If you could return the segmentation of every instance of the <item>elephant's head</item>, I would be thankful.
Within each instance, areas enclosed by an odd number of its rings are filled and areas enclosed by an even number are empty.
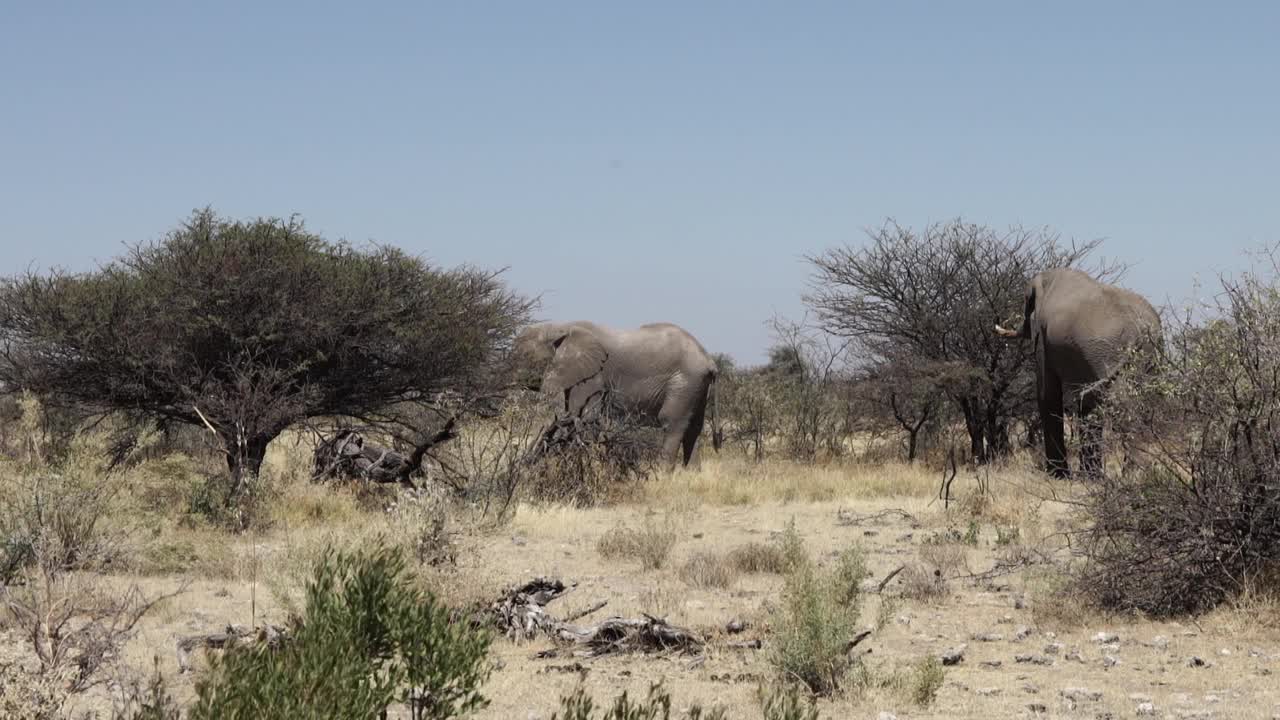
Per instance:
[[[994,328],[998,335],[1009,338],[1028,339],[1033,337],[1034,317],[1037,305],[1037,297],[1043,294],[1043,288],[1044,280],[1043,275],[1039,274],[1029,280],[1024,291],[1024,308],[1021,326],[1018,330],[1010,330],[998,324]]]
[[[514,348],[516,356],[515,370],[517,382],[530,390],[551,394],[556,394],[599,373],[603,367],[608,354],[602,344],[589,329],[571,324],[543,323],[528,327],[516,337]]]

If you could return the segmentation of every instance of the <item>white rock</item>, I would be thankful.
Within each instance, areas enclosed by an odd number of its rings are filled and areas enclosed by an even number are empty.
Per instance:
[[[1153,703],[1149,702],[1142,702],[1137,705],[1136,710],[1136,714],[1139,716],[1155,716],[1157,713],[1156,709]]]
[[[1060,695],[1068,700],[1079,701],[1083,700],[1094,701],[1102,700],[1102,692],[1080,687],[1069,687],[1060,691]]]
[[[1119,641],[1119,637],[1116,633],[1100,632],[1093,637],[1094,642],[1105,644],[1117,643]]]

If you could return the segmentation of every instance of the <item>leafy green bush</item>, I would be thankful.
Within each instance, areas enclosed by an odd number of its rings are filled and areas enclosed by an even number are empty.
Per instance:
[[[562,697],[559,711],[552,716],[552,720],[632,720],[669,720],[671,716],[671,700],[669,695],[659,682],[651,685],[647,697],[643,702],[631,700],[626,691],[616,697],[610,708],[601,715],[596,715],[594,702],[581,686],[568,696]],[[727,716],[722,709],[705,710],[695,704],[684,717],[690,720],[726,720]]]
[[[910,685],[910,692],[911,698],[917,705],[926,706],[933,702],[942,686],[945,676],[945,672],[941,663],[936,657],[930,655],[920,662],[914,669]]]
[[[266,645],[234,649],[212,661],[209,675],[196,684],[197,701],[189,716],[190,720],[236,720],[254,718],[376,718],[396,701],[407,705],[414,720],[452,718],[488,704],[478,690],[490,672],[485,659],[492,637],[463,623],[451,623],[448,609],[410,583],[401,549],[380,544],[348,554],[326,549],[307,586],[305,610],[277,649]]]
[[[783,678],[800,681],[814,694],[829,695],[838,689],[851,664],[847,645],[854,635],[859,612],[859,585],[867,573],[862,554],[856,547],[841,553],[833,570],[822,573],[807,556],[795,561],[786,578],[782,604],[774,624],[777,638],[769,659]],[[788,529],[789,540],[784,541],[792,555],[799,555],[800,540],[792,522]]]

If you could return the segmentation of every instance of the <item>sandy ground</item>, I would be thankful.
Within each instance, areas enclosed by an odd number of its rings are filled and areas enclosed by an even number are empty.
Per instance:
[[[908,478],[895,496],[893,476],[858,476],[837,470],[784,480],[754,475],[736,480],[734,468],[720,468],[700,477],[672,477],[635,504],[596,510],[520,508],[511,522],[495,530],[460,532],[455,566],[433,572],[439,591],[453,601],[492,597],[503,588],[537,576],[557,577],[578,586],[548,608],[560,616],[602,600],[608,605],[580,622],[647,612],[708,635],[706,657],[629,655],[587,660],[567,655],[541,660],[533,655],[552,646],[546,639],[518,644],[499,638],[492,649],[497,668],[484,690],[491,703],[477,718],[551,718],[561,697],[581,683],[602,703],[624,689],[643,696],[651,682],[662,680],[680,710],[696,703],[725,706],[733,718],[759,718],[756,686],[772,677],[768,660],[770,603],[777,603],[783,580],[774,574],[742,575],[724,589],[693,587],[681,578],[680,568],[695,552],[722,553],[749,542],[766,542],[793,520],[809,551],[821,563],[854,544],[864,548],[872,587],[899,565],[916,561],[924,541],[949,527],[966,528],[964,511],[929,500],[937,478]],[[997,545],[995,527],[1004,522],[1020,527],[1022,542],[1044,542],[1061,520],[1047,505],[1032,513],[1028,498],[1007,493],[1004,508],[982,523],[977,545],[964,545],[946,583],[950,594],[935,603],[905,598],[900,580],[862,598],[861,623],[875,632],[858,649],[875,675],[965,645],[963,661],[948,668],[934,704],[919,708],[899,691],[878,688],[819,701],[824,718],[875,718],[885,711],[899,718],[1137,718],[1141,704],[1151,703],[1156,717],[1280,718],[1280,631],[1251,617],[1249,608],[1221,611],[1192,623],[1159,623],[1056,612],[1045,606],[1034,570],[1020,570],[981,583],[963,576],[988,570],[1006,549]],[[326,524],[321,520],[261,537],[197,536],[200,553],[220,542],[221,563],[171,576],[112,576],[112,584],[138,583],[151,594],[190,583],[185,592],[148,616],[125,654],[129,665],[146,670],[156,657],[180,701],[191,699],[196,673],[178,675],[173,643],[181,636],[218,630],[227,624],[283,620],[283,601],[298,588],[296,555],[326,538],[343,541],[391,526],[374,513]],[[678,539],[664,568],[647,571],[634,559],[604,559],[596,547],[601,536],[621,523],[638,528],[645,519],[671,527]],[[105,688],[82,700],[78,707],[108,707]],[[749,623],[746,632],[731,637],[721,630],[733,618]],[[891,507],[911,513],[846,522]],[[11,655],[19,640],[7,633],[0,643]],[[728,647],[758,637],[765,649]],[[973,489],[958,481],[958,496]]]
[[[1029,594],[1023,578],[1013,574],[983,587],[953,579],[953,595],[938,605],[902,601],[889,623],[866,641],[863,661],[877,668],[907,663],[966,644],[964,661],[947,669],[945,683],[932,708],[916,708],[889,692],[820,703],[825,717],[873,717],[888,711],[900,718],[1135,717],[1139,703],[1151,702],[1162,717],[1264,717],[1280,714],[1280,682],[1271,674],[1280,669],[1280,645],[1276,636],[1241,632],[1228,617],[1196,625],[1113,622],[1056,630],[1038,623],[1028,601],[1015,602]],[[581,516],[550,513],[518,519],[508,537],[493,537],[461,572],[470,577],[524,579],[544,574],[578,582],[578,589],[561,600],[567,612],[602,598],[610,604],[594,617],[660,610],[673,622],[713,632],[735,617],[757,625],[766,619],[763,604],[777,598],[782,580],[771,576],[748,576],[726,591],[689,588],[673,569],[647,572],[602,561],[593,542],[615,522],[637,523],[636,512],[614,511]],[[550,644],[501,645],[498,654],[504,664],[490,684],[492,704],[480,718],[550,718],[558,697],[582,682],[598,696],[611,696],[624,688],[642,694],[650,681],[662,679],[678,706],[719,704],[730,709],[732,717],[758,717],[755,687],[769,672],[764,650],[727,650],[722,632],[715,645],[702,665],[680,657],[656,659],[633,656],[580,663],[585,670],[574,672],[574,659],[534,660],[530,656]],[[899,520],[840,525],[836,513],[842,509],[866,514],[900,502],[850,503],[833,502],[712,509],[691,513],[673,553],[672,569],[694,551],[720,551],[779,532],[792,517],[810,549],[820,558],[856,543],[866,548],[871,575],[876,581],[913,556],[928,529]],[[991,566],[984,547],[969,551],[969,563],[976,572]],[[863,621],[873,624],[881,597],[865,599]],[[1096,642],[1095,635],[1105,632],[1119,637],[1111,643]],[[1191,657],[1202,657],[1208,667],[1188,668]],[[1017,661],[1018,655],[1031,655],[1044,665]],[[744,638],[769,636],[748,631]],[[884,592],[894,596],[894,582]]]

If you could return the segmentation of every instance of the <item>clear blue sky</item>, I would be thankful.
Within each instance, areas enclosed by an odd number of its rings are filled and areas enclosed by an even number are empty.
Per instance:
[[[510,266],[509,282],[544,299],[542,316],[629,325],[664,319],[685,325],[712,350],[729,352],[741,362],[759,361],[770,339],[764,321],[775,312],[798,318],[809,269],[800,256],[842,243],[858,244],[889,216],[909,225],[957,217],[994,225],[1048,225],[1070,238],[1106,238],[1104,253],[1134,264],[1125,282],[1158,303],[1187,296],[1194,276],[1246,267],[1242,252],[1280,239],[1280,3],[680,2],[142,3],[4,2],[0,17],[0,273],[55,266],[83,269],[115,255],[126,242],[158,237],[200,205],[237,217],[298,213],[327,237],[390,242],[446,265]]]

